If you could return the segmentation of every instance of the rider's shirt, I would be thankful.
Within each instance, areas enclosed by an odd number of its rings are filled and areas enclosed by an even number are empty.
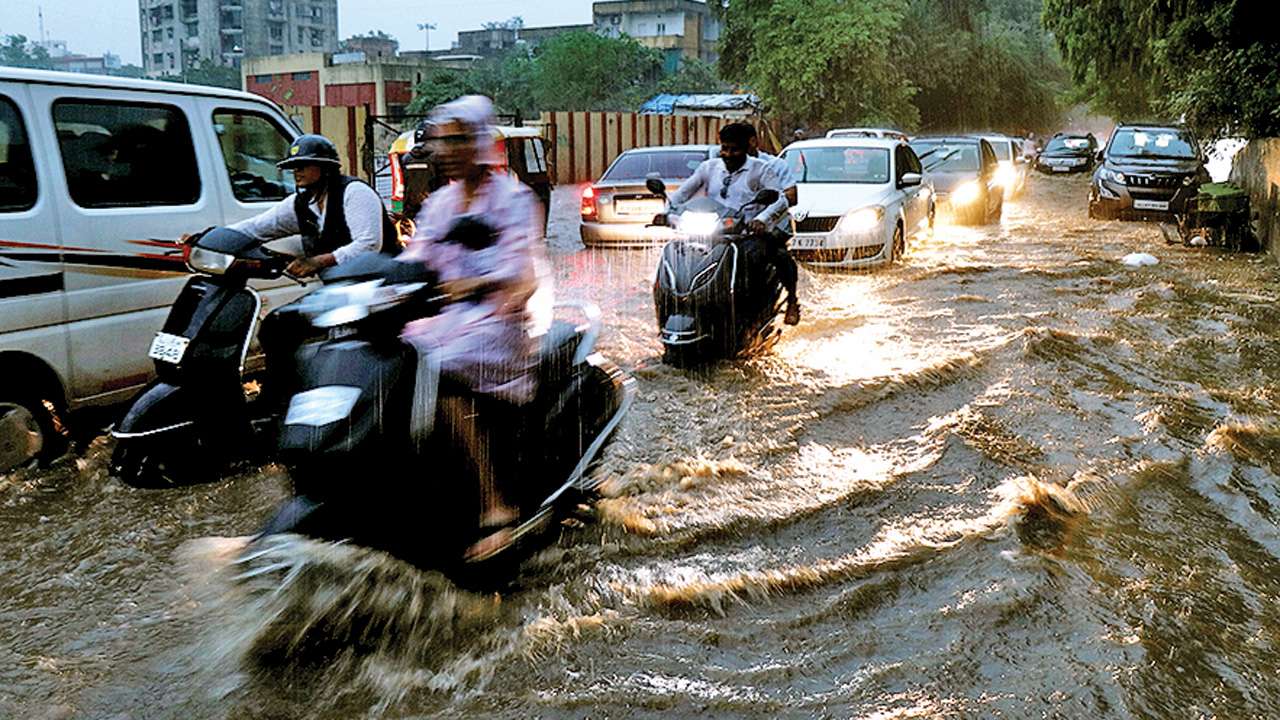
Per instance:
[[[337,263],[341,264],[363,253],[380,251],[383,243],[383,203],[371,186],[361,182],[352,182],[346,185],[342,201],[342,210],[350,236],[350,242],[332,251]],[[230,226],[234,229],[263,242],[285,238],[303,232],[295,206],[296,194],[291,194],[273,207],[258,215]],[[320,227],[325,226],[325,212],[313,201],[307,206],[317,219]]]
[[[439,314],[412,322],[405,329],[404,336],[421,349],[431,352],[441,361],[442,373],[475,393],[495,396],[509,402],[524,403],[531,399],[535,390],[536,341],[530,334],[536,331],[536,295],[539,291],[550,292],[543,270],[542,210],[531,190],[516,179],[492,171],[466,207],[463,183],[454,182],[429,195],[417,217],[415,234],[399,260],[421,261],[438,273],[442,282],[476,277],[495,283],[496,288],[480,297],[448,304]],[[491,246],[472,247],[450,240],[450,231],[464,216],[484,222],[496,231]]]
[[[758,158],[766,163],[766,176],[772,179],[773,185],[767,185],[773,187],[780,187],[785,190],[796,186],[797,182],[788,162],[780,157],[763,152],[758,152]],[[790,234],[791,230],[790,213],[783,213],[773,226],[775,230]]]
[[[760,220],[770,227],[774,227],[786,219],[788,204],[783,192],[786,188],[767,162],[757,157],[747,157],[743,166],[736,171],[730,172],[721,158],[714,158],[703,162],[697,169],[669,198],[671,205],[677,207],[689,201],[700,191],[724,206],[736,210],[748,204],[761,189],[770,188],[779,192],[779,199],[752,218]]]

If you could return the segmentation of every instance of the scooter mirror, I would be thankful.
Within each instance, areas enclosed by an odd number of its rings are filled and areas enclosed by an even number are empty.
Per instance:
[[[666,197],[666,187],[657,173],[651,173],[646,178],[645,186],[648,191],[654,194],[662,197]]]

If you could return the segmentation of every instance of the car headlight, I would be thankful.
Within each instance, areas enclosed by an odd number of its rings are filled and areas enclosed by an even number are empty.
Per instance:
[[[871,230],[878,226],[884,218],[885,208],[877,205],[863,208],[846,214],[839,223],[839,230],[850,233],[859,233]]]
[[[951,194],[951,202],[956,205],[967,205],[977,200],[979,196],[980,192],[978,184],[974,181],[970,181],[958,186]]]
[[[217,275],[225,274],[235,262],[235,256],[228,254],[214,251],[197,246],[192,248],[187,260],[188,267],[194,271]]]
[[[720,219],[718,214],[707,212],[689,212],[680,214],[676,229],[679,233],[695,236],[708,236],[714,234],[719,224]]]
[[[1121,172],[1106,168],[1102,169],[1100,174],[1102,179],[1121,184],[1125,184],[1126,180],[1125,175]]]
[[[349,386],[324,386],[297,394],[291,400],[285,420],[285,425],[305,425],[315,427],[321,427],[348,417],[361,393],[361,388]]]

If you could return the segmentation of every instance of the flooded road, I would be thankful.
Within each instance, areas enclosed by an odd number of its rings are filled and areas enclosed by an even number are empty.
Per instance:
[[[689,374],[660,365],[650,292],[657,251],[588,251],[577,248],[571,193],[560,193],[550,238],[560,296],[599,301],[608,323],[601,350],[637,377],[640,396],[603,465],[608,481],[594,516],[527,564],[520,590],[500,598],[461,592],[442,578],[355,548],[282,543],[259,562],[306,556],[309,570],[286,580],[267,573],[231,592],[207,572],[225,546],[191,539],[251,533],[289,487],[280,469],[268,466],[207,487],[157,492],[134,491],[104,477],[109,445],[104,439],[55,468],[0,479],[0,716],[65,718],[504,717],[1063,717],[1280,717],[1280,268],[1265,258],[1165,245],[1154,225],[1086,220],[1087,178],[1035,177],[998,226],[959,229],[941,221],[934,237],[911,244],[903,265],[867,275],[801,273],[805,319],[766,357]],[[1159,266],[1129,269],[1118,258],[1135,251],[1156,254]]]

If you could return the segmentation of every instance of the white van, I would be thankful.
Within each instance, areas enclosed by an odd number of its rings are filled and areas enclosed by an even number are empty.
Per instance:
[[[181,235],[254,216],[293,191],[292,178],[274,167],[299,131],[276,104],[250,93],[193,85],[0,67],[0,472],[61,450],[58,420],[83,407],[125,401],[154,375],[147,348],[188,276],[179,245]],[[304,291],[288,279],[259,284],[266,311],[298,297]]]

